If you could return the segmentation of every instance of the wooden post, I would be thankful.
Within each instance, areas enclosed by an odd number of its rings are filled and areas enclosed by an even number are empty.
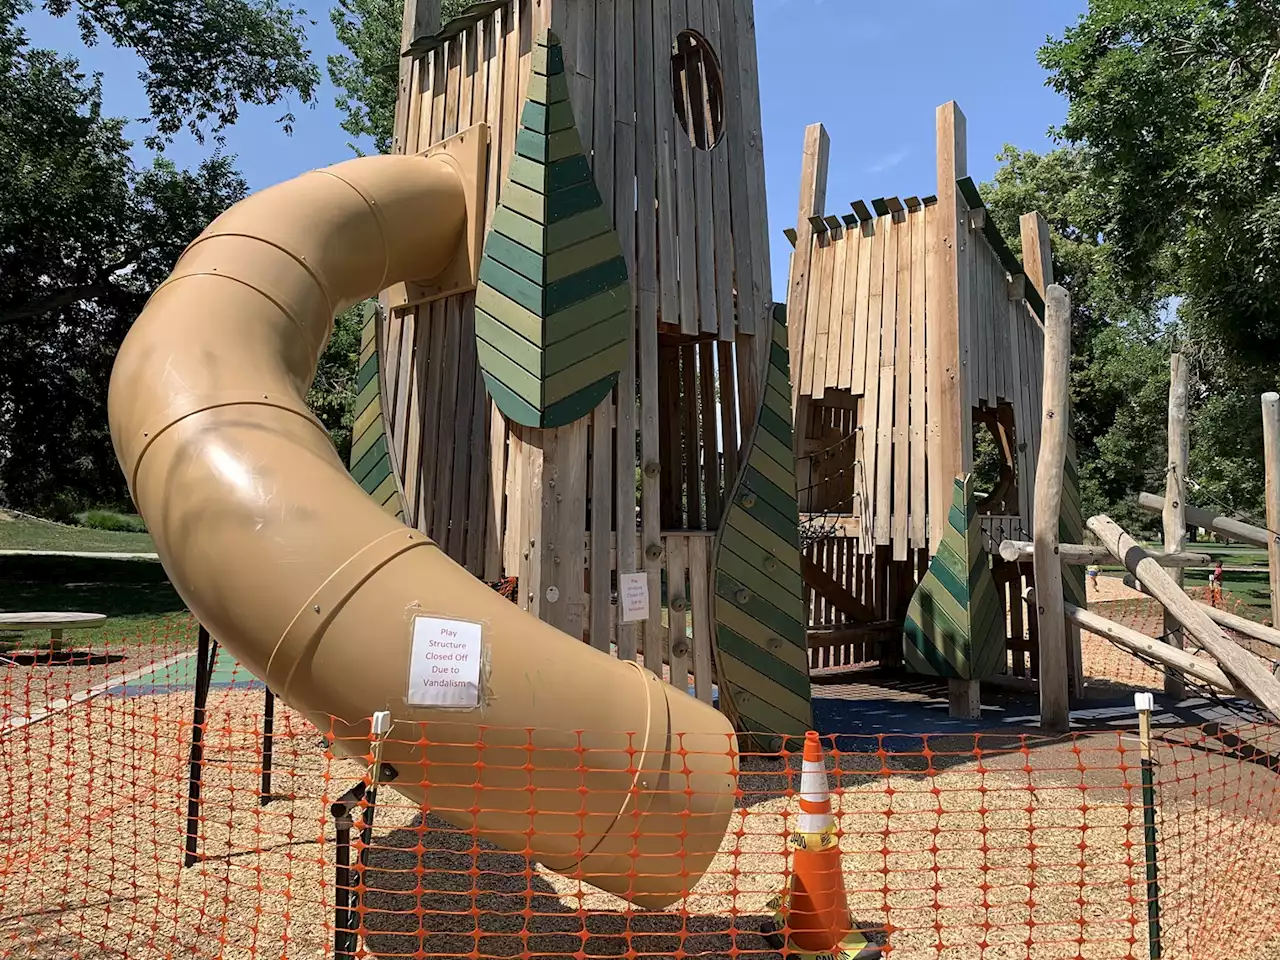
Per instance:
[[[799,387],[802,377],[803,345],[806,334],[804,321],[809,293],[811,256],[815,231],[810,218],[821,216],[825,210],[830,146],[829,136],[821,122],[806,127],[796,231],[797,239],[791,259],[787,306],[788,334],[794,410],[797,424],[803,422],[799,416]]]
[[[1043,299],[1047,300],[1049,287],[1055,282],[1052,258],[1051,237],[1048,223],[1040,213],[1034,211],[1021,216],[1019,224],[1026,277]],[[1083,542],[1083,519],[1080,505],[1077,456],[1069,404],[1065,413],[1066,442],[1064,456],[1066,467],[1060,513],[1061,533],[1069,543]],[[1084,687],[1081,634],[1077,625],[1069,623],[1067,637],[1072,691],[1075,696],[1082,696]],[[1088,602],[1084,570],[1070,569],[1064,573],[1063,584],[1065,598],[1081,608],[1087,608]]]
[[[1058,552],[1061,504],[1064,480],[1069,402],[1070,321],[1071,299],[1065,288],[1055,285],[1049,287],[1046,295],[1043,389],[1043,414],[1039,460],[1037,464],[1034,515],[1034,569],[1039,635],[1039,676],[1042,726],[1048,731],[1067,732],[1070,716],[1067,629],[1064,607],[1062,567]]]
[[[954,480],[967,469],[966,451],[972,444],[972,423],[962,351],[962,292],[968,288],[962,244],[967,236],[967,206],[958,192],[957,181],[967,175],[967,145],[966,118],[953,100],[936,108],[937,188],[940,234],[934,247],[936,253],[928,267],[930,296],[929,311],[930,340],[927,373],[929,401],[928,423],[930,554],[936,553],[947,525]]]
[[[1262,395],[1266,513],[1265,520],[1268,533],[1267,540],[1270,582],[1272,626],[1280,626],[1280,394],[1269,392]]]
[[[1187,428],[1187,409],[1188,383],[1187,366],[1179,353],[1172,353],[1170,359],[1170,386],[1168,406],[1168,457],[1166,471],[1165,504],[1163,514],[1164,549],[1166,554],[1179,553],[1184,549],[1186,540],[1185,483],[1189,457],[1189,436]],[[1184,638],[1179,622],[1165,609],[1163,617],[1163,632],[1169,644],[1178,649],[1185,648]],[[1166,695],[1180,701],[1185,695],[1185,686],[1179,673],[1165,668],[1164,690]],[[1170,577],[1181,589],[1184,581],[1183,570],[1174,568]]]
[[[1280,717],[1280,680],[1271,675],[1260,660],[1233,642],[1168,575],[1139,544],[1108,517],[1101,515],[1091,518],[1086,525],[1145,587],[1147,591],[1162,603],[1177,619],[1197,643],[1214,658],[1229,676],[1275,716]]]

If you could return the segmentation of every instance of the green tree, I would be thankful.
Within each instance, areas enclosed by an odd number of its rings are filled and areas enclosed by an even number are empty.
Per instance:
[[[6,363],[0,369],[0,490],[8,503],[61,516],[90,504],[122,505],[127,498],[107,432],[105,399],[111,364],[123,336],[152,291],[168,273],[184,246],[214,217],[245,194],[246,186],[230,159],[215,152],[194,170],[180,170],[163,158],[141,168],[132,161],[124,120],[103,116],[101,77],[86,77],[74,59],[31,46],[16,20],[32,6],[18,0],[0,0],[0,166],[7,188],[0,193],[0,333],[5,341]],[[135,46],[147,66],[144,76],[152,106],[150,141],[158,145],[186,126],[194,135],[216,135],[235,119],[238,102],[274,103],[292,94],[310,100],[316,75],[301,46],[302,30],[274,0],[121,0],[114,3],[94,1],[76,9],[81,29],[91,41],[100,31],[114,42]],[[56,15],[69,13],[67,5],[51,2],[46,8]]]
[[[403,7],[401,0],[339,0],[330,15],[338,40],[350,51],[350,55],[336,54],[328,57],[328,70],[331,81],[338,89],[337,106],[346,114],[341,126],[350,136],[371,138],[378,153],[391,152],[400,62]],[[442,0],[442,23],[446,23],[469,7],[471,0]],[[352,149],[359,153],[359,149],[352,143]]]
[[[352,435],[362,329],[363,303],[353,306],[336,317],[333,332],[325,352],[320,359],[317,373],[308,396],[308,403],[327,429],[338,453],[344,463],[349,463]]]
[[[1092,196],[1105,215],[1101,224],[1124,293],[1137,302],[1174,292],[1183,298],[1178,313],[1190,339],[1224,344],[1223,363],[1280,369],[1280,237],[1280,4],[1265,0],[1092,0],[1085,16],[1039,51],[1052,87],[1067,97],[1070,106],[1060,136],[1088,153]]]

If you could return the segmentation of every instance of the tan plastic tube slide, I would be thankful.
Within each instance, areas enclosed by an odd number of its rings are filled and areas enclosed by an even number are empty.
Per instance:
[[[468,215],[463,178],[446,157],[379,156],[340,163],[256,193],[219,216],[182,254],[171,276],[156,290],[121,347],[110,382],[109,417],[116,453],[165,569],[181,598],[212,635],[281,697],[363,756],[372,713],[390,709],[396,722],[383,756],[398,772],[393,788],[458,827],[650,909],[679,900],[706,870],[724,835],[735,803],[737,740],[723,715],[637,666],[583,645],[517,608],[443,554],[433,542],[382,512],[351,478],[304,400],[337,312],[400,281],[438,275],[455,255]],[[422,616],[482,624],[482,668],[477,707],[411,706],[409,679],[415,619]]]

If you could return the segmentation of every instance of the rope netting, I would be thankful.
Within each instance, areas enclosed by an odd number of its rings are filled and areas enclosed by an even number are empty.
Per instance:
[[[588,799],[594,771],[617,769],[618,751],[596,749],[606,732],[476,729],[474,739],[453,740],[450,763],[403,764],[369,796],[374,741],[340,742],[335,720],[310,721],[278,700],[266,738],[266,691],[223,650],[214,663],[204,717],[192,864],[187,866],[196,625],[179,618],[142,633],[104,633],[91,641],[92,654],[19,651],[0,667],[0,958],[321,958],[335,955],[389,958],[777,957],[762,931],[772,915],[769,902],[790,885],[795,858],[787,844],[800,812],[798,742],[775,753],[723,752],[739,771],[733,812],[714,859],[683,900],[662,911],[643,911],[567,872],[554,873],[528,854],[552,832],[571,849],[582,840],[572,816],[544,814]],[[1160,938],[1164,957],[1280,957],[1280,765],[1274,728],[1242,721],[1194,725],[1156,715],[1153,797],[1145,800],[1136,727],[1051,738],[1027,732],[823,736],[845,884],[854,922],[891,957],[990,960],[1028,958],[1145,958],[1153,955],[1144,811],[1154,810]],[[459,781],[505,784],[465,790],[466,802],[425,811],[396,787]],[[438,758],[441,734],[429,727],[396,723],[390,742]],[[645,790],[685,789],[680,773],[695,762],[678,741],[668,761],[673,776]],[[525,850],[499,850],[476,827],[497,822],[508,836],[529,837]],[[534,773],[557,744],[555,782]],[[492,748],[523,739],[529,753]]]

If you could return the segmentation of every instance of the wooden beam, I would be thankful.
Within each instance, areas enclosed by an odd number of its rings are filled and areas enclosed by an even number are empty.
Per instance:
[[[1218,625],[1280,650],[1280,631],[1197,600],[1196,602],[1205,614]],[[1125,585],[1154,597],[1146,586],[1132,574],[1128,574],[1124,579]]]
[[[1061,564],[1076,566],[1107,562],[1113,559],[1110,551],[1104,547],[1075,544],[1059,544],[1059,555]],[[1176,554],[1153,554],[1154,559],[1163,567],[1178,568],[1210,565],[1212,561],[1211,555],[1184,551]],[[1033,559],[1034,543],[1030,541],[1005,540],[998,546],[1001,558],[1010,562],[1025,562]]]
[[[806,338],[816,334],[804,328],[811,278],[813,238],[815,230],[814,217],[825,230],[820,218],[826,204],[830,140],[823,124],[817,123],[806,127],[800,184],[795,247],[791,257],[787,304],[788,325],[788,347],[791,363],[792,404],[794,410],[797,406],[802,373],[802,346]]]
[[[1225,517],[1215,512],[1187,504],[1184,509],[1187,523],[1216,533],[1227,538],[1263,547],[1268,547],[1268,534],[1265,529],[1234,519]],[[1138,495],[1138,506],[1151,513],[1162,514],[1165,500],[1163,496],[1147,492],[1143,492]]]
[[[1197,643],[1216,660],[1237,686],[1248,692],[1256,701],[1280,718],[1280,680],[1272,676],[1258,659],[1231,640],[1223,631],[1169,576],[1139,544],[1107,516],[1099,515],[1089,519],[1087,526],[1178,620]]]
[[[1041,298],[1047,297],[1046,288],[1053,283],[1053,269],[1049,226],[1043,216],[1037,212],[1029,212],[1020,217],[1020,230],[1024,268],[1028,280]]]
[[[802,556],[802,575],[805,583],[836,609],[859,622],[868,623],[876,619],[876,612],[858,600],[809,557]]]
[[[932,247],[936,252],[928,266],[930,342],[930,361],[927,367],[929,401],[928,424],[930,553],[936,553],[945,530],[954,481],[967,467],[965,437],[972,437],[965,373],[961,353],[961,238],[965,236],[967,207],[958,193],[957,180],[967,175],[967,137],[965,116],[953,100],[936,109],[938,203],[940,207],[939,235]]]
[[[1165,503],[1162,515],[1165,554],[1177,554],[1184,549],[1186,537],[1185,486],[1189,457],[1189,437],[1187,425],[1188,369],[1180,354],[1174,352],[1170,357],[1170,386],[1168,402],[1168,455],[1166,473]],[[1163,616],[1163,632],[1169,644],[1179,650],[1185,647],[1185,638],[1177,620],[1165,609]],[[1166,669],[1164,687],[1166,695],[1176,700],[1184,699],[1185,691],[1181,678],[1176,672]],[[1175,569],[1170,576],[1180,589],[1183,585],[1183,575],[1181,569]]]
[[[1272,624],[1280,624],[1280,532],[1280,483],[1280,394],[1268,392],[1261,397],[1264,441],[1264,463],[1266,507],[1265,520],[1269,535],[1267,539]]]
[[[1035,474],[1034,535],[1034,567],[1040,647],[1040,676],[1041,726],[1058,733],[1069,729],[1070,695],[1067,634],[1064,607],[1062,564],[1059,559],[1059,529],[1065,473],[1069,400],[1070,328],[1071,301],[1068,292],[1055,284],[1046,298],[1042,418],[1040,452]]]
[[[1226,673],[1214,664],[1181,649],[1173,648],[1162,642],[1102,616],[1066,603],[1064,609],[1067,620],[1082,629],[1116,642],[1132,652],[1158,661],[1171,669],[1209,684],[1227,693],[1253,699],[1247,692],[1237,687]],[[1028,588],[1024,593],[1030,603],[1034,603],[1034,588]]]

